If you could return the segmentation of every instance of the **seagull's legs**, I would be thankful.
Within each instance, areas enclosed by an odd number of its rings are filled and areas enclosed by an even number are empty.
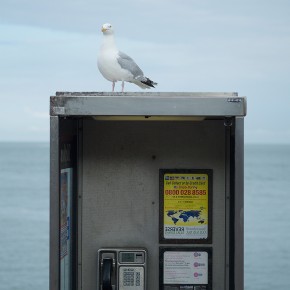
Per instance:
[[[114,92],[115,84],[114,80],[112,83],[112,92]]]
[[[122,81],[122,94],[124,91],[124,81]]]

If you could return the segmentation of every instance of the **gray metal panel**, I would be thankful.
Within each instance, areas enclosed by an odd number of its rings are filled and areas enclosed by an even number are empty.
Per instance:
[[[60,261],[59,256],[59,210],[60,206],[59,201],[59,174],[60,170],[59,157],[59,117],[51,117],[50,120],[50,261],[49,266],[50,270],[49,277],[49,290],[55,290],[59,289],[59,265]]]
[[[97,289],[96,264],[97,250],[102,247],[146,247],[148,251],[148,278],[148,289],[158,289],[159,281],[159,240],[158,236],[159,202],[159,168],[206,168],[213,169],[213,262],[213,290],[225,289],[225,235],[225,130],[223,121],[181,122],[98,122],[91,120],[85,120],[83,130],[83,145],[82,234],[82,290]]]
[[[56,97],[51,97],[51,115],[68,116],[202,116],[208,117],[225,116],[245,116],[246,112],[246,99],[243,97],[238,97],[236,93],[126,93],[120,94],[116,93],[112,94],[106,93],[58,93]]]
[[[244,290],[244,118],[236,118],[235,146],[235,210],[235,253],[234,251],[235,259],[235,290]]]
[[[230,238],[230,219],[231,203],[230,205],[231,197],[231,185],[230,181],[231,175],[231,137],[232,126],[234,121],[233,118],[232,118],[225,121],[225,128],[226,132],[225,143],[225,157],[226,155],[225,162],[225,176],[226,180],[225,185],[225,190],[226,198],[225,196],[226,206],[225,226],[226,228],[226,242],[225,246],[226,258],[225,264],[226,262],[225,284],[225,289],[229,289],[230,276],[230,274],[231,276],[229,264],[230,266],[230,242],[229,244]]]
[[[60,97],[63,96],[101,96],[129,96],[134,97],[138,96],[149,97],[163,96],[170,97],[182,96],[187,97],[233,97],[238,96],[238,92],[147,92],[123,92],[125,93],[119,92],[67,92],[63,91],[65,92],[56,92],[56,96]]]
[[[76,252],[77,260],[77,276],[78,274],[76,289],[81,289],[82,273],[82,250],[81,252],[82,246],[82,209],[83,209],[82,205],[83,179],[83,123],[82,119],[78,121],[78,125],[77,148],[77,174],[78,178],[77,187],[77,194],[78,198],[77,205],[77,234],[78,232],[77,241],[77,254]]]

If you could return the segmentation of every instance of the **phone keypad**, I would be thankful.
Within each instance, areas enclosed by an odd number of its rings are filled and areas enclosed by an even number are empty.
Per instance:
[[[144,288],[144,267],[122,266],[119,271],[119,289],[126,290],[136,290],[143,290]]]
[[[124,269],[123,276],[123,286],[134,286],[135,275],[133,274],[135,274],[134,269]]]

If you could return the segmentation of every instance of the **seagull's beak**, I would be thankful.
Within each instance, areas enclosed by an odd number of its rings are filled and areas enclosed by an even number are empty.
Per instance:
[[[102,27],[101,31],[104,32],[107,30],[106,28]]]

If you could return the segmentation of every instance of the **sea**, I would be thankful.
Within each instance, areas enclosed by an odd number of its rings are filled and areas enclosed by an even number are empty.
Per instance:
[[[0,143],[0,290],[49,290],[49,143]],[[244,269],[245,277],[245,290],[290,290],[290,145],[245,145],[245,259]]]

